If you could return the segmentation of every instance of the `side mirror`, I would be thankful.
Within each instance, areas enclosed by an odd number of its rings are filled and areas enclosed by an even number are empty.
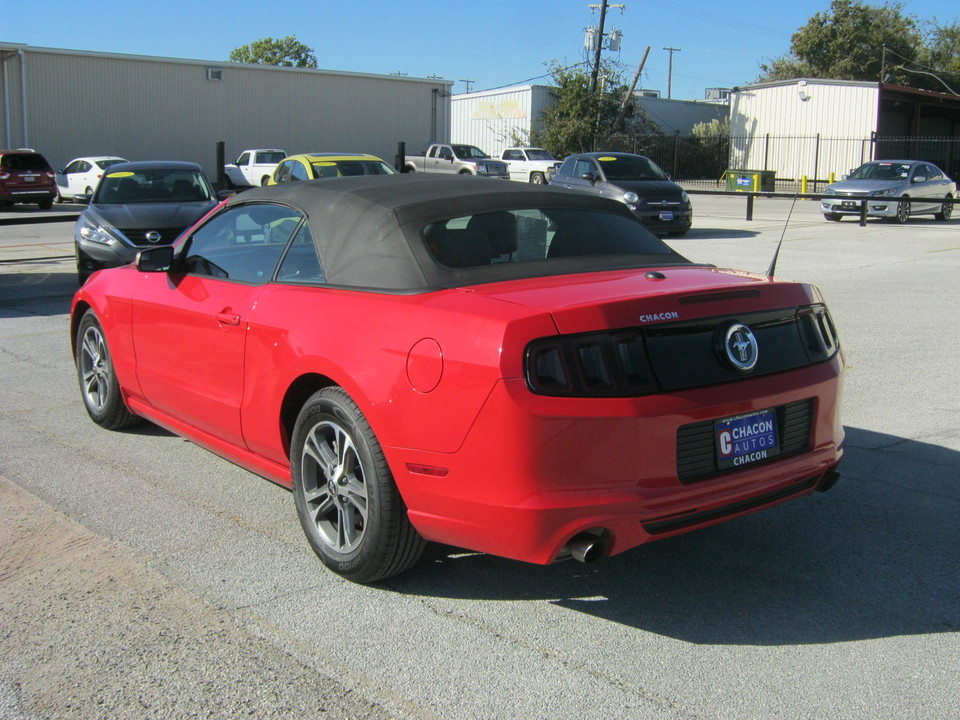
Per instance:
[[[580,178],[588,181],[592,184],[595,184],[597,181],[597,176],[592,173],[587,173],[581,174]]]
[[[928,178],[924,175],[918,175],[913,178],[911,182],[914,183],[919,183],[926,182]]]
[[[174,257],[174,250],[173,246],[163,246],[143,250],[138,253],[136,264],[139,271],[146,272],[167,272],[172,268]]]

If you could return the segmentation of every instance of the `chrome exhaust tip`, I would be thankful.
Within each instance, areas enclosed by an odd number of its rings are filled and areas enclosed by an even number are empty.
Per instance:
[[[583,563],[590,563],[599,559],[605,555],[608,549],[609,543],[605,535],[599,535],[588,532],[583,532],[573,537],[568,543],[565,549],[573,559]]]

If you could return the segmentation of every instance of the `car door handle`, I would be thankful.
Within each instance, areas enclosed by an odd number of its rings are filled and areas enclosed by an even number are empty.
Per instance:
[[[216,313],[216,318],[220,324],[235,326],[239,326],[241,317],[228,308]]]

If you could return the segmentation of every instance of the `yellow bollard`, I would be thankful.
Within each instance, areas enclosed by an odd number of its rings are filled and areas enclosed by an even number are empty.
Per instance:
[[[752,187],[753,192],[759,192],[760,188],[760,174],[756,172],[753,176],[753,180]]]
[[[808,179],[806,175],[801,177],[801,194],[807,194],[808,183]]]
[[[836,178],[835,172],[830,172],[828,178],[828,184],[831,184],[835,182]]]

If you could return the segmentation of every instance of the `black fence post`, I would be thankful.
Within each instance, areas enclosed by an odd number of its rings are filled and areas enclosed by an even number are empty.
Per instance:
[[[755,197],[753,193],[747,194],[746,221],[752,221],[753,219],[754,201]]]
[[[397,154],[395,160],[395,168],[398,172],[403,173],[407,172],[405,161],[405,141],[400,141],[398,144]]]
[[[225,189],[227,185],[225,169],[225,141],[218,141],[216,144],[216,161],[217,175],[216,187],[217,191]]]

